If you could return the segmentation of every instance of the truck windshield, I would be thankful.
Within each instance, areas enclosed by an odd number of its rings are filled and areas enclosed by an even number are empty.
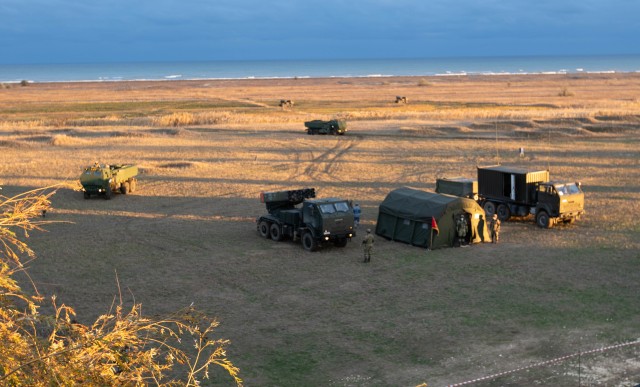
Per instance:
[[[349,209],[349,207],[347,203],[345,202],[337,202],[339,203],[334,203],[335,207],[338,212],[347,212]]]
[[[319,207],[321,212],[325,214],[331,214],[336,212],[336,210],[333,204],[329,203],[330,204],[321,204]]]
[[[568,184],[556,185],[555,187],[557,191],[560,196],[564,195],[568,195],[577,194],[581,192],[580,188],[575,183],[572,183]]]

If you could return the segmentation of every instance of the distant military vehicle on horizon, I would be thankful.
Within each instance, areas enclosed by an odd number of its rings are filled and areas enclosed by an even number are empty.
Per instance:
[[[344,135],[347,131],[347,125],[346,121],[342,120],[330,120],[326,121],[322,120],[312,120],[304,123],[307,129],[307,133],[311,135],[320,134],[340,135]]]

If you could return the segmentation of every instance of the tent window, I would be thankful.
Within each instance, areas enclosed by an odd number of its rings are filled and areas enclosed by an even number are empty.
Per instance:
[[[406,219],[404,219],[403,222],[403,224],[407,226],[410,225],[410,220]]]
[[[421,228],[426,230],[427,229],[429,228],[429,225],[425,223],[422,223]]]

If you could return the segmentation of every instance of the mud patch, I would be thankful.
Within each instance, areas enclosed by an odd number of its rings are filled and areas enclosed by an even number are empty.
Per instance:
[[[114,137],[136,138],[145,138],[151,136],[147,133],[136,131],[137,132],[127,131],[115,131],[117,132],[113,132],[111,136]]]
[[[32,136],[24,137],[23,140],[28,142],[45,143],[50,143],[53,137],[52,136],[42,135],[34,135],[36,136]]]
[[[190,162],[174,162],[172,163],[168,163],[162,164],[158,166],[159,168],[170,169],[185,169],[194,167],[194,163]]]
[[[5,148],[16,148],[14,149],[21,148],[27,148],[31,147],[31,144],[16,140],[0,140],[0,147]]]
[[[157,135],[169,136],[184,137],[190,135],[190,131],[180,128],[169,128],[165,129],[161,129],[153,130],[150,132]]]
[[[625,125],[617,125],[613,124],[611,125],[589,125],[584,127],[584,130],[590,132],[595,133],[608,134],[606,133],[614,134],[618,134],[627,132],[633,128]]]

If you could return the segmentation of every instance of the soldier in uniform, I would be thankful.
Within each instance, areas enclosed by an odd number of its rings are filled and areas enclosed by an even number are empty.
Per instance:
[[[491,239],[492,243],[498,243],[501,224],[500,220],[498,218],[497,214],[494,214],[489,224]]]
[[[460,214],[456,221],[456,228],[459,242],[459,246],[462,247],[466,245],[464,243],[466,238],[467,233],[468,225],[466,218],[464,214]]]
[[[362,241],[362,243],[364,254],[364,263],[370,262],[371,258],[371,254],[373,249],[374,239],[370,229],[366,229],[366,234]]]
[[[354,224],[355,228],[358,228],[359,226],[360,219],[361,213],[361,209],[358,203],[356,203],[353,208],[354,220]]]

